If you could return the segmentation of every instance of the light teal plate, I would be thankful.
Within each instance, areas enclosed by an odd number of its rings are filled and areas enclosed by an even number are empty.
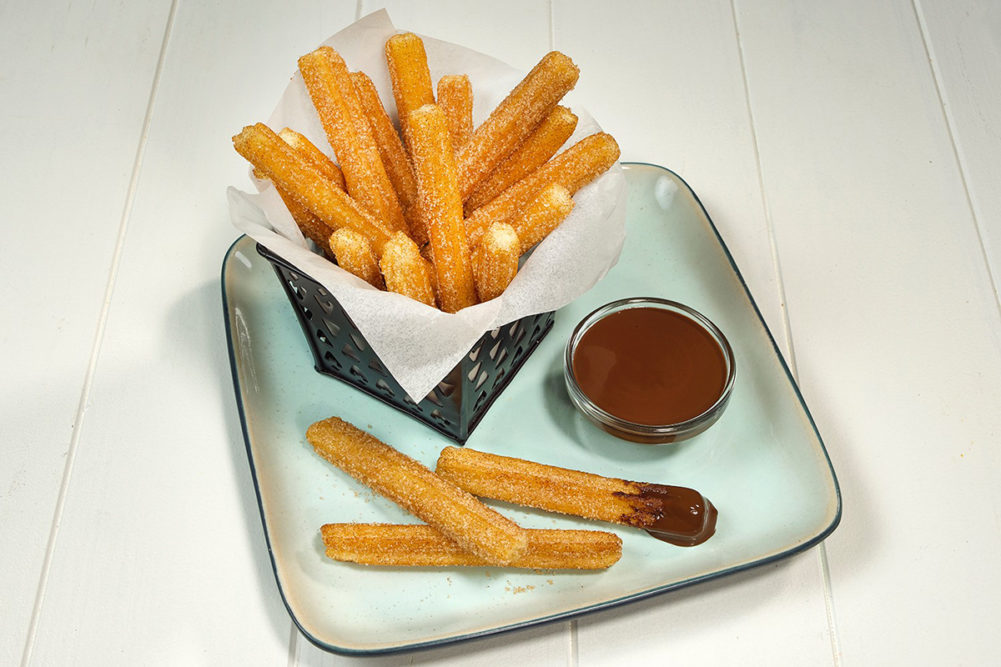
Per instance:
[[[835,529],[841,514],[840,493],[831,463],[802,398],[730,256],[697,197],[676,174],[654,165],[628,165],[627,241],[619,263],[598,286],[557,313],[554,327],[467,441],[469,447],[622,478],[695,487],[719,508],[717,534],[702,546],[681,549],[656,540],[639,531],[496,504],[502,512],[527,527],[587,527],[614,530],[623,540],[623,559],[606,571],[585,573],[482,568],[377,568],[334,562],[325,557],[318,527],[327,522],[415,522],[414,518],[317,457],[303,437],[308,424],[331,415],[340,416],[433,468],[439,452],[450,441],[405,415],[336,380],[317,374],[301,330],[268,262],[258,256],[252,239],[240,237],[227,253],[222,270],[223,297],[236,394],[262,518],[279,589],[295,623],[309,640],[325,649],[343,653],[381,653],[431,646],[559,619],[631,601],[776,560],[814,545]],[[618,298],[637,295],[666,297],[689,305],[708,316],[725,332],[735,351],[738,371],[730,406],[715,427],[692,440],[673,445],[647,446],[620,441],[595,428],[572,408],[562,378],[562,349],[575,323],[595,307]]]

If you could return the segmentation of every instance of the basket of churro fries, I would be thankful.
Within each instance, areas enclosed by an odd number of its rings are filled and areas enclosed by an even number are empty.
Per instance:
[[[357,22],[299,58],[297,70],[269,122],[248,125],[232,139],[237,152],[250,163],[257,195],[228,189],[233,224],[258,241],[258,251],[271,262],[304,331],[318,371],[336,377],[409,414],[462,443],[552,326],[553,312],[586,291],[615,264],[624,238],[625,190],[616,141],[566,96],[581,76],[570,56],[557,52],[546,53],[527,75],[474,51],[395,29],[382,11]]]

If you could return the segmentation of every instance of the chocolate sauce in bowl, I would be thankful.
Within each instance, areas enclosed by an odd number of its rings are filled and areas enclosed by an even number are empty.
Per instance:
[[[722,347],[703,326],[683,314],[653,307],[635,307],[611,313],[588,328],[577,343],[572,362],[574,375],[581,390],[596,405],[606,412],[626,421],[652,426],[681,423],[699,416],[713,406],[722,394],[726,385],[728,370]]]

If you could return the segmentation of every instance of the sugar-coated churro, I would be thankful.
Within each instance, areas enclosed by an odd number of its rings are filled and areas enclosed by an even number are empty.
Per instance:
[[[716,509],[700,493],[690,488],[629,481],[482,452],[466,448],[447,447],[441,452],[436,469],[437,474],[475,495],[566,514],[642,528],[668,541],[689,546],[705,541],[715,531]]]
[[[401,129],[408,148],[407,127],[410,114],[418,108],[435,102],[424,43],[418,35],[411,33],[402,33],[390,37],[385,44],[385,52]]]
[[[453,153],[444,115],[439,107],[430,103],[411,113],[406,127],[418,188],[420,213],[428,228],[439,294],[439,307],[446,312],[453,313],[477,302],[471,266],[469,247],[463,222],[462,206],[458,191]]]
[[[422,257],[416,243],[402,232],[396,232],[385,245],[379,264],[381,268],[387,290],[404,295],[432,307],[435,307],[435,295],[430,277],[430,267]]]
[[[362,72],[351,72],[351,78],[357,92],[361,106],[369,122],[384,165],[388,176],[398,196],[410,234],[421,244],[426,243],[426,231],[418,216],[416,182],[413,171],[400,137],[382,103],[377,90],[369,76]]]
[[[328,246],[328,240],[333,230],[288,192],[278,185],[272,182],[276,191],[282,200],[294,221],[304,236],[314,242],[325,256],[329,258],[330,254]],[[266,173],[259,168],[253,167],[253,173],[255,178],[263,180],[270,180]]]
[[[586,137],[561,153],[506,190],[487,204],[479,208],[466,218],[465,223],[468,239],[474,244],[492,222],[508,222],[528,205],[542,189],[551,183],[557,183],[565,188],[571,195],[612,166],[620,155],[619,146],[611,136],[605,133],[599,133]]]
[[[377,256],[391,233],[383,224],[361,208],[349,195],[329,181],[316,169],[265,125],[259,123],[245,128],[233,138],[235,149],[256,168],[279,187],[304,205],[330,228],[350,227],[369,239]]]
[[[328,524],[320,527],[328,558],[368,565],[433,567],[454,566],[484,566],[490,564],[465,550],[431,526],[414,524]],[[621,538],[610,532],[583,530],[529,529],[527,533],[527,547],[523,554],[509,563],[509,567],[538,569],[605,569],[621,558]]]
[[[301,57],[298,62],[307,89],[344,176],[347,192],[378,219],[394,231],[407,229],[399,200],[386,172],[368,120],[363,111],[346,65],[340,55],[330,47],[322,47]]]
[[[512,226],[505,223],[495,223],[488,228],[473,251],[473,270],[477,294],[481,302],[490,300],[497,297],[506,289],[517,273],[519,258],[522,253],[522,245],[517,234]]]
[[[454,150],[458,150],[467,142],[473,131],[472,111],[473,107],[473,94],[470,80],[467,75],[445,75],[440,78],[437,85],[437,103],[442,109],[446,116]]]
[[[562,223],[574,207],[574,203],[568,190],[555,182],[541,190],[528,206],[521,212],[513,218],[511,224],[521,242],[521,252],[526,252],[535,245],[540,242]]]
[[[336,261],[340,267],[379,289],[383,288],[383,280],[370,241],[354,230],[344,227],[337,230],[329,237],[329,247]],[[392,238],[386,245],[391,244]]]
[[[339,167],[322,151],[306,137],[300,133],[286,127],[279,131],[279,137],[302,155],[329,180],[340,188],[345,190],[345,183],[343,175]]]
[[[527,548],[528,540],[525,530],[411,458],[352,425],[334,417],[311,424],[305,436],[319,455],[437,529],[464,549],[473,553],[492,564],[506,564],[518,558]]]
[[[329,250],[328,243],[333,230],[290,194],[286,191],[276,186],[277,191],[303,235],[314,243],[325,255],[329,256]]]
[[[463,199],[469,196],[478,184],[531,133],[565,94],[575,86],[580,71],[570,58],[556,50],[546,55],[497,107],[458,152],[456,162],[459,175],[459,187]]]
[[[557,105],[537,128],[486,178],[477,187],[465,201],[465,211],[470,212],[487,203],[550,159],[571,136],[579,119],[569,108]]]

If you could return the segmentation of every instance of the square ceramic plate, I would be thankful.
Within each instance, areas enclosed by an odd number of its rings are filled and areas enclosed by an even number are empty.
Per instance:
[[[334,562],[325,557],[319,527],[332,522],[415,522],[414,518],[315,455],[303,436],[310,423],[334,415],[342,417],[433,468],[440,450],[451,442],[425,426],[349,386],[314,372],[308,347],[270,265],[257,254],[252,239],[241,237],[227,253],[222,270],[224,307],[235,386],[250,463],[278,586],[291,616],[306,637],[323,649],[350,654],[384,653],[437,645],[567,617],[639,599],[776,560],[815,545],[837,527],[841,512],[840,494],[830,460],[799,392],[727,250],[696,196],[676,174],[654,165],[629,165],[626,170],[629,189],[626,244],[619,263],[595,288],[557,313],[554,327],[465,443],[468,447],[621,478],[695,487],[720,510],[716,535],[701,546],[683,549],[655,540],[644,533],[496,503],[495,507],[526,527],[584,527],[613,530],[624,540],[622,560],[601,572],[526,571],[495,568],[381,568]],[[726,334],[737,355],[737,380],[729,407],[715,427],[692,440],[672,445],[648,446],[619,441],[594,427],[571,406],[562,378],[562,349],[575,324],[598,305],[627,296],[660,296],[690,305],[712,319]]]

